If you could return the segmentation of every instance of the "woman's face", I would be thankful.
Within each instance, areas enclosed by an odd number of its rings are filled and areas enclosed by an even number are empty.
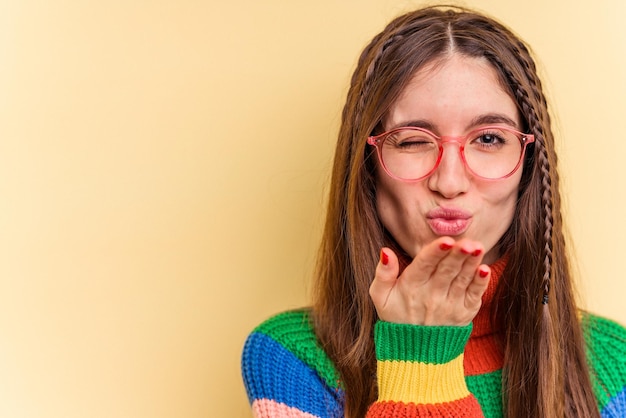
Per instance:
[[[508,178],[499,180],[486,180],[473,176],[464,165],[458,147],[455,143],[449,143],[444,146],[444,151],[440,164],[431,176],[417,182],[410,183],[391,178],[378,165],[376,199],[377,211],[384,225],[400,245],[411,257],[415,256],[424,245],[440,236],[451,236],[458,239],[467,238],[481,242],[487,252],[483,261],[490,264],[500,256],[494,247],[512,222],[522,173],[521,168]],[[515,103],[500,85],[496,72],[486,60],[454,54],[419,70],[394,104],[383,122],[385,130],[408,125],[425,127],[440,136],[461,136],[478,127],[485,125],[499,125],[521,130],[519,114]]]

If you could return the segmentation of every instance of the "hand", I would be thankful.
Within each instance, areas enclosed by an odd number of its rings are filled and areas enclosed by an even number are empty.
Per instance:
[[[382,248],[381,259],[377,267],[376,274],[369,292],[381,320],[396,323],[437,326],[464,326],[469,324],[478,312],[491,275],[490,267],[481,263],[485,250],[479,242],[466,239],[456,241],[450,237],[442,237],[424,246],[414,259],[398,278],[399,266],[397,255],[388,248]]]

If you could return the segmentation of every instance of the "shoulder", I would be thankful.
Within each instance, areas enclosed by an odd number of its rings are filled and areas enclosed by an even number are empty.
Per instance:
[[[244,347],[244,356],[249,355],[255,356],[272,357],[281,352],[285,355],[290,354],[309,367],[315,369],[330,386],[336,386],[338,379],[338,374],[332,362],[320,345],[315,334],[309,309],[300,309],[280,313],[268,319],[255,328],[248,338]]]
[[[251,332],[244,345],[241,364],[244,383],[251,403],[264,399],[268,399],[321,416],[328,416],[320,411],[316,411],[317,405],[324,405],[324,410],[330,404],[338,405],[341,397],[341,390],[338,383],[339,375],[330,359],[321,347],[316,337],[309,308],[280,313],[264,321]],[[311,397],[321,396],[320,400],[312,400]]]
[[[626,410],[624,406],[626,402],[626,328],[617,322],[589,313],[582,313],[582,324],[586,345],[589,366],[594,382],[594,388],[598,402],[604,416],[624,416]]]
[[[584,336],[589,350],[599,355],[606,356],[612,359],[620,359],[626,362],[626,328],[622,325],[612,320],[590,313],[584,312],[581,317]]]

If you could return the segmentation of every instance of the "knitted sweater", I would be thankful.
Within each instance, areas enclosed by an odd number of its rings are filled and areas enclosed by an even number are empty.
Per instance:
[[[502,376],[503,354],[498,331],[492,328],[489,313],[498,278],[504,266],[496,263],[492,268],[492,280],[483,300],[483,306],[473,322],[466,327],[435,327],[395,324],[379,321],[375,326],[375,342],[377,362],[378,400],[370,406],[367,417],[502,417]],[[282,418],[342,417],[344,395],[338,372],[317,341],[307,309],[281,313],[266,321],[254,330],[248,338],[243,349],[242,364],[243,379],[255,417]],[[603,417],[626,417],[626,329],[611,321],[589,314],[583,314],[582,321],[591,375],[598,406]]]

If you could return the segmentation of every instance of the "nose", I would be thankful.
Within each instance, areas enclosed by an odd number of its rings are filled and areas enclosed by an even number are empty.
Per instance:
[[[433,173],[428,179],[428,187],[433,191],[438,193],[446,198],[452,198],[466,192],[469,186],[469,182],[468,173],[461,155],[461,145],[457,140],[446,141],[442,144],[443,152],[439,165]]]

